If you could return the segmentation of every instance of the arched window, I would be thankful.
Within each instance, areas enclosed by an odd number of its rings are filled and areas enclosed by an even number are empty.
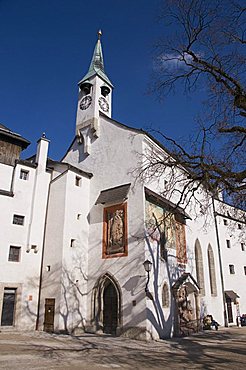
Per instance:
[[[164,308],[168,308],[169,306],[169,291],[168,284],[165,282],[163,286],[162,293],[162,305]]]
[[[211,294],[215,296],[217,295],[216,277],[215,270],[214,256],[212,248],[210,244],[208,246],[208,252],[207,250],[208,256],[208,262],[209,272],[210,282]]]
[[[203,297],[205,295],[204,276],[203,263],[201,246],[199,240],[197,239],[195,243],[195,255],[196,271],[197,281],[200,288],[200,293]]]

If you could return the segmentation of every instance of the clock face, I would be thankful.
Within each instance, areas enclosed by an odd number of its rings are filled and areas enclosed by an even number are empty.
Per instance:
[[[105,98],[104,97],[100,97],[98,101],[99,103],[100,108],[105,112],[108,112],[109,110],[109,105]]]
[[[84,96],[81,101],[80,105],[80,109],[85,110],[91,105],[92,100],[91,96],[87,95],[88,96]]]

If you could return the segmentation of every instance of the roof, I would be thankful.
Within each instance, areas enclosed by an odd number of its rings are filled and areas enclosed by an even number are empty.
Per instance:
[[[176,281],[172,287],[173,289],[177,289],[182,285],[185,283],[191,282],[199,291],[200,288],[198,284],[191,274],[189,273],[183,273]]]
[[[238,298],[240,297],[232,290],[228,290],[226,291],[225,292],[225,296],[233,301],[235,301],[237,297]]]
[[[145,192],[149,200],[153,200],[155,202],[159,203],[159,204],[164,206],[167,210],[167,211],[171,211],[171,212],[180,214],[181,215],[186,219],[191,219],[191,217],[186,213],[184,209],[178,206],[174,203],[158,194],[149,189],[145,187]]]
[[[121,202],[125,201],[127,199],[129,191],[131,183],[122,185],[112,188],[101,191],[99,196],[96,202],[96,204],[114,203]]]
[[[104,117],[104,118],[121,127],[136,133],[144,135],[151,139],[154,142],[162,149],[168,153],[170,156],[171,154],[167,148],[166,149],[162,143],[161,143],[153,136],[146,131],[141,128],[135,128],[131,126],[129,126],[113,119],[104,114],[103,112],[99,111],[99,115]],[[65,154],[64,155],[61,160],[63,160],[64,159],[74,143],[77,137],[77,134],[73,139]]]
[[[93,177],[93,174],[89,172],[84,171],[70,164],[65,162],[55,161],[49,158],[47,160],[47,165],[49,168],[53,168],[56,165],[61,165],[65,167],[69,170],[73,171],[79,174],[89,178]]]
[[[2,124],[0,124],[0,137],[4,140],[6,140],[12,142],[17,145],[21,146],[24,150],[30,143],[30,142],[19,134],[14,132],[4,125]]]
[[[95,75],[97,75],[100,77],[112,87],[113,87],[113,85],[107,76],[104,69],[104,65],[102,48],[100,38],[99,38],[96,44],[93,55],[88,72],[87,73],[79,83],[80,84]]]

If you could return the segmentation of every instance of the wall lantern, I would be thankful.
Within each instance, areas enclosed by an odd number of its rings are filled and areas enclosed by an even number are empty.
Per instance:
[[[147,280],[145,288],[145,292],[148,293],[149,291],[148,286],[150,277],[149,274],[151,270],[152,266],[152,264],[149,260],[145,260],[147,261],[144,261],[143,266],[144,264],[144,268],[148,275],[147,278]]]

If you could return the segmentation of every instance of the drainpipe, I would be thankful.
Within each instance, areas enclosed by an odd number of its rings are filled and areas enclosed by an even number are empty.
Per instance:
[[[221,251],[219,235],[218,228],[217,218],[217,213],[215,209],[214,197],[212,197],[213,211],[213,212],[215,223],[216,236],[218,249],[219,263],[220,269],[220,273],[222,292],[223,302],[224,320],[224,326],[227,327],[228,327],[228,322],[226,310],[226,303],[225,296],[224,281],[222,264]]]

